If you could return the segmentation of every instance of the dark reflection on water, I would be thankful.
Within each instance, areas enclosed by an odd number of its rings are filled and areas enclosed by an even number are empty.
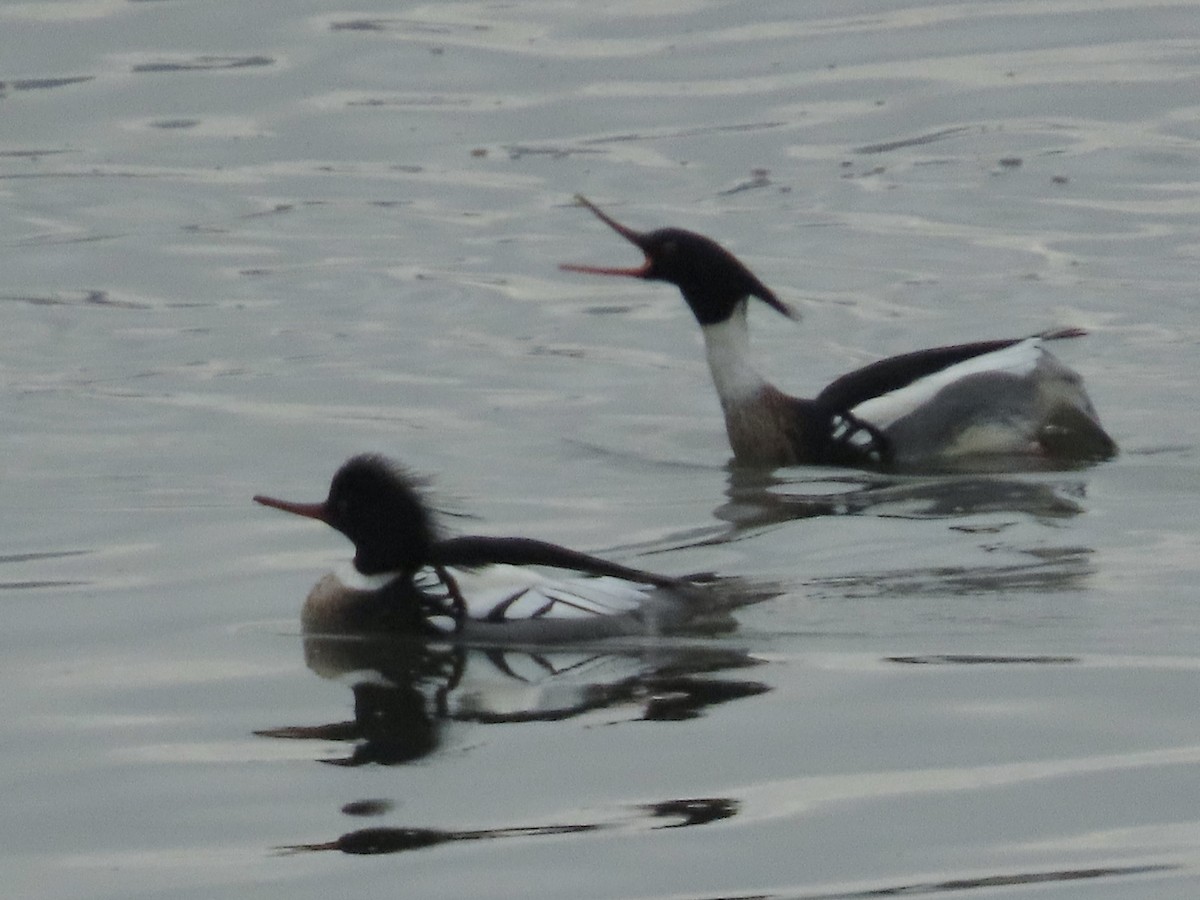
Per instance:
[[[86,555],[95,551],[89,550],[68,550],[64,551],[42,551],[0,555],[0,564],[19,563],[37,561],[54,560]]]
[[[89,584],[85,581],[59,580],[30,580],[26,581],[18,581],[0,582],[0,590],[20,590],[59,587],[76,587]]]
[[[88,82],[93,80],[95,76],[83,76],[48,78],[18,79],[11,81],[0,81],[0,99],[4,98],[8,90],[17,91],[42,90],[55,88]]]
[[[799,481],[793,471],[764,472],[730,467],[725,500],[712,515],[729,526],[694,530],[663,542],[670,548],[711,546],[736,541],[760,529],[796,520],[829,516],[867,516],[905,520],[947,520],[954,531],[983,535],[1000,534],[1016,522],[996,516],[1017,515],[1045,524],[1061,523],[1084,512],[1085,482],[1067,477],[988,475],[916,477],[855,473],[825,474]],[[877,571],[861,571],[808,581],[810,590],[828,589],[849,597],[963,596],[1023,590],[1045,593],[1084,588],[1096,571],[1095,548],[1079,545],[1038,545],[1033,546],[1005,545],[1006,555],[1017,554],[1018,560],[993,565],[967,564],[926,565]],[[972,516],[992,516],[982,520],[970,520]]]
[[[426,757],[439,749],[441,724],[452,721],[486,724],[560,720],[617,704],[638,706],[644,720],[677,720],[697,717],[711,706],[768,692],[769,686],[759,681],[715,676],[722,672],[758,666],[762,662],[743,651],[700,645],[674,645],[656,641],[640,645],[523,649],[436,643],[407,638],[346,638],[309,635],[305,639],[305,657],[310,669],[325,678],[353,677],[354,719],[317,726],[288,726],[257,731],[263,737],[345,742],[354,745],[348,756],[321,761],[341,766],[406,764]],[[352,830],[330,841],[280,847],[288,853],[334,850],[353,855],[376,855],[430,848],[455,842],[571,835],[614,829],[663,829],[703,825],[737,815],[739,802],[728,798],[682,798],[651,802],[593,821],[451,830],[417,827],[375,827]],[[343,805],[342,812],[354,816],[382,815],[391,809],[389,800],[359,800]]]
[[[245,57],[200,55],[175,61],[167,61],[137,64],[132,67],[131,71],[137,73],[152,73],[236,69],[251,67],[269,66],[274,64],[274,60],[264,56],[253,56]]]
[[[356,744],[350,756],[322,761],[333,765],[356,766],[372,763],[387,765],[402,764],[425,757],[436,749],[439,743],[435,719],[431,714],[425,697],[415,689],[406,690],[363,682],[352,686],[354,701],[354,720],[314,726],[290,726],[255,731],[258,735],[268,737],[346,742]]]
[[[809,582],[812,587],[834,589],[849,597],[892,597],[897,599],[916,594],[928,596],[936,595],[959,596],[1026,590],[1042,593],[1084,588],[1096,569],[1092,560],[1094,550],[1082,547],[1059,547],[1055,548],[1013,548],[1028,558],[1028,562],[993,566],[930,566],[823,578]]]
[[[904,897],[1023,885],[1037,885],[1050,883],[1079,881],[1173,871],[1182,867],[1173,865],[1150,864],[1146,865],[1098,867],[960,878],[941,881],[916,882],[893,886],[845,892],[815,893],[785,893],[721,894],[719,900],[855,900],[859,898]],[[718,900],[714,895],[703,900]]]
[[[698,826],[729,818],[737,814],[739,807],[737,801],[727,798],[692,798],[657,802],[634,807],[634,813],[616,820],[482,829],[452,830],[405,827],[375,827],[348,832],[329,842],[286,846],[278,849],[291,853],[333,850],[356,855],[375,855],[429,848],[453,842],[569,835],[616,829],[660,829]]]
[[[714,509],[712,517],[728,525],[698,527],[661,539],[654,548],[626,545],[611,549],[661,552],[723,544],[740,538],[744,533],[797,520],[822,517],[871,515],[881,518],[923,520],[938,519],[957,520],[974,515],[1013,513],[1050,523],[1071,518],[1084,511],[1085,483],[1076,479],[1046,482],[1014,476],[940,476],[919,478],[861,473],[822,474],[802,481],[790,476],[788,470],[768,471],[730,467],[725,501]],[[1007,522],[961,523],[951,525],[955,530],[972,533],[992,533],[1005,529]],[[1074,557],[1091,553],[1086,547],[1029,551],[1042,557]]]
[[[886,153],[900,149],[931,144],[946,139],[959,136],[979,128],[979,126],[953,126],[913,137],[880,143],[865,145],[854,148],[852,152],[866,155]]]
[[[764,682],[713,676],[721,672],[758,666],[762,662],[741,650],[695,645],[673,645],[654,642],[641,645],[526,649],[469,646],[401,638],[352,638],[309,636],[305,639],[306,663],[324,678],[353,677],[354,719],[322,725],[285,726],[256,731],[262,737],[346,742],[354,746],[348,756],[323,761],[343,766],[406,764],[435,752],[440,744],[440,728],[443,722],[510,723],[560,720],[618,704],[639,705],[643,720],[676,721],[697,717],[710,707],[770,690]]]
[[[1065,665],[1079,662],[1079,658],[1071,656],[1051,656],[1047,655],[1033,656],[969,655],[961,654],[931,654],[923,655],[890,656],[883,659],[888,662],[910,665]]]
[[[1038,519],[1061,519],[1077,515],[1084,510],[1080,503],[1085,494],[1085,482],[1074,480],[1047,482],[1012,476],[943,476],[928,478],[858,474],[825,475],[799,482],[777,473],[734,468],[730,470],[726,495],[728,500],[714,511],[715,516],[740,528],[754,528],[792,520],[822,516],[874,514],[895,518],[936,519],[997,512],[1016,512]]]
[[[51,588],[76,587],[90,585],[90,581],[83,579],[45,578],[31,577],[0,580],[0,590],[6,591]],[[67,550],[63,551],[40,551],[0,555],[0,565],[46,562],[88,555],[94,552],[90,550]]]
[[[342,806],[341,810],[345,815],[364,817],[383,815],[391,810],[395,804],[388,800],[374,799],[376,800],[364,800],[352,801]]]
[[[942,894],[985,889],[1080,881],[1178,871],[1182,866],[1159,864],[1097,867],[958,878],[939,881],[916,882],[860,890],[813,893],[809,892],[763,892],[710,895],[692,895],[689,900],[865,900],[871,898],[903,897]],[[323,847],[301,849],[333,849]]]
[[[456,22],[450,19],[444,20],[427,20],[380,16],[382,17],[348,19],[331,22],[329,26],[331,31],[393,32],[427,36],[443,36],[461,33],[483,33],[493,30],[491,25],[480,23]]]
[[[65,306],[80,307],[97,306],[136,310],[145,310],[152,309],[151,304],[116,298],[109,291],[92,289],[78,292],[65,292],[54,295],[0,295],[0,302],[22,303],[34,306]]]

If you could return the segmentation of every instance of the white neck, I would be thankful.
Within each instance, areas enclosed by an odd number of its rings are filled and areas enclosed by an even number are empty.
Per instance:
[[[757,397],[767,384],[751,363],[749,357],[749,338],[747,320],[747,301],[742,299],[729,318],[723,322],[702,327],[708,361],[712,377],[723,408],[735,407]]]

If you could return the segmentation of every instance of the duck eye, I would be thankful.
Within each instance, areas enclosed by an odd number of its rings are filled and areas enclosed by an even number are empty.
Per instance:
[[[678,251],[678,243],[673,240],[667,240],[662,246],[661,251],[664,256],[674,256]]]

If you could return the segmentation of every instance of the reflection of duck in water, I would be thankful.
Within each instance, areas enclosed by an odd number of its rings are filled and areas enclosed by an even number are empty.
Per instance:
[[[1048,523],[1079,515],[1085,508],[1086,484],[1073,475],[1015,474],[917,476],[861,472],[819,475],[815,470],[770,471],[735,467],[730,469],[724,503],[713,511],[714,517],[733,526],[722,534],[694,543],[667,544],[673,547],[716,543],[746,529],[814,517],[874,515],[897,519],[943,519],[963,528],[969,516],[1015,513]]]
[[[578,201],[645,254],[644,265],[632,269],[565,264],[565,270],[665,281],[677,285],[702,329],[712,376],[723,408],[730,443],[738,463],[763,466],[819,464],[930,469],[983,463],[989,468],[1028,468],[1031,464],[1060,465],[1107,458],[1116,453],[1116,444],[1102,427],[1079,375],[1056,359],[1044,345],[1049,340],[1079,336],[1083,332],[1070,329],[1033,337],[980,342],[922,350],[882,360],[840,377],[810,400],[788,396],[763,379],[749,359],[747,305],[752,296],[793,319],[796,314],[730,253],[708,237],[673,227],[642,233],[616,222],[581,196]]]
[[[346,535],[355,545],[354,567],[368,580],[358,586],[330,573],[313,588],[303,608],[303,626],[306,633],[384,633],[435,636],[457,635],[469,641],[536,643],[585,640],[615,635],[657,633],[683,626],[721,608],[722,599],[714,587],[619,565],[550,543],[530,539],[475,536],[442,538],[413,477],[381,457],[361,454],[344,463],[334,477],[326,500],[306,505],[256,495],[256,502],[324,522]],[[560,571],[563,575],[542,574],[531,565]]]
[[[563,645],[542,650],[468,646],[460,641],[419,639],[393,635],[305,635],[305,661],[321,677],[351,680],[354,700],[354,719],[322,725],[281,727],[257,731],[262,737],[333,742],[353,747],[347,755],[321,761],[340,766],[409,764],[435,753],[444,741],[443,729],[455,721],[484,724],[563,720],[595,710],[618,710],[637,719],[675,721],[701,716],[711,707],[769,691],[767,683],[726,674],[762,665],[762,661],[739,650],[696,641],[604,642],[589,648]],[[607,829],[637,830],[697,826],[737,815],[738,801],[720,797],[664,800],[597,814],[575,811],[556,823],[452,830],[415,826],[355,828],[334,839],[279,848],[291,852],[335,850],[350,854],[381,854],[431,848],[445,843],[516,837],[551,837]],[[342,807],[347,816],[380,815],[391,809],[388,801],[354,802]]]
[[[375,855],[426,849],[449,843],[516,838],[535,838],[582,834],[605,830],[639,831],[700,826],[731,818],[740,812],[740,803],[731,797],[674,799],[638,805],[585,820],[543,825],[531,825],[454,830],[413,827],[379,827],[359,829],[342,835],[332,841],[279,848],[288,853],[315,852],[333,850],[356,855]]]
[[[305,655],[308,666],[321,677],[349,681],[354,699],[354,719],[322,725],[285,726],[257,731],[264,737],[329,741],[352,745],[350,755],[324,761],[344,766],[406,764],[434,753],[442,743],[442,729],[448,722],[507,723],[565,720],[594,710],[620,707],[641,720],[676,721],[700,716],[710,707],[768,691],[766,683],[724,674],[758,666],[762,661],[743,651],[702,642],[619,644],[611,640],[586,646],[562,645],[542,649],[468,646],[459,641],[418,639],[391,635],[350,636],[305,635]]]

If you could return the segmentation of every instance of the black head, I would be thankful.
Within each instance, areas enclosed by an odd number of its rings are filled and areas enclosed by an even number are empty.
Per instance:
[[[258,495],[253,500],[264,505],[322,521],[344,534],[355,546],[355,568],[363,574],[370,575],[396,571],[413,572],[429,560],[437,535],[432,516],[420,493],[418,480],[397,465],[380,456],[361,455],[349,459],[334,475],[326,501],[310,504],[295,503]]]
[[[646,254],[644,265],[634,268],[617,268],[563,263],[561,269],[593,274],[616,275],[664,281],[677,285],[700,325],[716,324],[729,318],[739,302],[751,296],[757,297],[779,312],[791,318],[797,318],[796,313],[777,297],[732,254],[713,240],[697,233],[675,228],[665,228],[643,233],[635,231],[617,222],[580,195],[577,201]]]

